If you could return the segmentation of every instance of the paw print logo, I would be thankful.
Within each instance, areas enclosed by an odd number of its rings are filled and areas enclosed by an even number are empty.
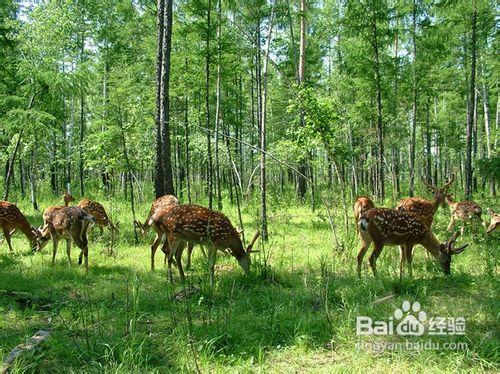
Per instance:
[[[407,300],[403,302],[403,303],[401,308],[396,309],[394,313],[394,317],[396,321],[400,321],[396,327],[396,333],[401,336],[419,336],[423,335],[425,331],[425,327],[423,323],[427,318],[426,312],[421,310],[421,305],[417,300],[412,304]]]

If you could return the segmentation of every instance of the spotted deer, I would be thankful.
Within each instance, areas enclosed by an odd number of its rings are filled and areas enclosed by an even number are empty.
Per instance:
[[[180,260],[186,243],[193,243],[208,247],[207,258],[209,265],[211,286],[214,284],[214,272],[217,250],[228,250],[231,255],[236,258],[245,273],[249,273],[251,263],[250,256],[253,251],[252,248],[260,233],[257,231],[248,247],[244,249],[239,233],[231,223],[228,217],[221,213],[210,209],[195,205],[181,205],[175,207],[167,214],[163,218],[163,223],[166,229],[167,239],[164,244],[170,247],[168,262],[169,276],[171,283],[172,279],[171,265],[174,257],[176,260],[181,280],[185,278]]]
[[[113,224],[109,218],[104,207],[100,203],[91,200],[87,198],[83,198],[78,204],[81,209],[95,218],[96,225],[98,226],[100,231],[100,235],[104,234],[103,233],[103,228],[107,227],[110,231],[113,236],[117,231],[118,233],[119,223]]]
[[[500,214],[495,213],[493,210],[489,209],[488,208],[488,213],[489,213],[491,217],[491,221],[486,231],[489,234],[499,230],[500,228]]]
[[[363,196],[357,198],[353,206],[356,229],[356,230],[359,235],[359,229],[357,223],[361,215],[370,209],[374,208],[375,206],[373,201],[368,197],[363,197]]]
[[[446,275],[450,274],[451,256],[462,252],[468,246],[466,245],[455,249],[455,242],[459,232],[454,233],[447,242],[441,243],[437,240],[427,225],[415,215],[408,212],[384,208],[373,208],[361,216],[358,222],[362,245],[357,257],[357,267],[358,277],[361,277],[361,270],[363,258],[372,243],[375,245],[369,260],[374,276],[377,276],[376,265],[376,261],[385,245],[401,245],[400,260],[400,279],[402,279],[405,262],[408,266],[410,278],[412,277],[412,261],[413,255],[412,250],[414,245],[419,244],[423,246],[437,261],[443,269]]]
[[[21,212],[16,205],[7,201],[0,201],[0,226],[2,229],[10,251],[12,252],[13,250],[11,242],[11,236],[14,231],[18,230],[22,232],[30,242],[32,250],[36,250],[37,239],[40,235],[39,231],[29,223],[25,216]]]
[[[149,230],[152,227],[156,233],[156,236],[151,246],[151,270],[155,271],[155,254],[157,249],[166,239],[165,227],[162,223],[163,216],[169,212],[174,207],[179,205],[178,199],[172,195],[164,195],[155,200],[152,204],[148,215],[144,223],[135,220],[133,221],[134,227],[138,228],[144,236]],[[188,245],[188,254],[186,268],[190,269],[191,265],[192,250],[194,246],[191,242]],[[164,264],[167,262],[169,247],[162,245],[161,249],[164,253]]]
[[[410,212],[417,215],[425,225],[430,228],[432,225],[433,219],[436,212],[440,205],[444,208],[445,206],[445,195],[448,189],[454,181],[454,175],[452,175],[451,179],[445,183],[443,187],[439,188],[428,183],[422,178],[422,182],[428,187],[429,191],[433,193],[433,200],[428,200],[416,197],[401,199],[396,208],[398,210]]]
[[[81,250],[78,263],[82,265],[82,258],[84,258],[85,269],[88,270],[88,247],[87,232],[89,225],[96,222],[93,216],[88,214],[78,207],[74,206],[70,207],[63,207],[52,212],[48,218],[47,222],[42,230],[41,236],[38,241],[37,251],[41,251],[50,238],[53,242],[52,265],[54,265],[58,244],[61,239],[65,239],[67,246],[66,251],[69,263],[71,266],[71,260],[70,253],[72,240]]]
[[[485,225],[482,220],[481,213],[482,215],[482,210],[480,206],[476,203],[472,201],[465,201],[455,202],[451,193],[445,194],[445,200],[450,208],[451,213],[451,217],[450,222],[448,226],[448,231],[451,231],[454,226],[456,221],[459,220],[463,222],[461,229],[461,233],[463,234],[465,227],[465,223],[473,221],[479,222],[481,224]]]

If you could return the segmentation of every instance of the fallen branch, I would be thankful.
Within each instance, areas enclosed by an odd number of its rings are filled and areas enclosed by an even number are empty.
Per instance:
[[[40,330],[33,336],[32,336],[28,342],[24,344],[20,344],[13,349],[7,356],[3,361],[2,369],[0,370],[0,374],[2,374],[10,372],[11,367],[14,362],[19,356],[25,352],[34,350],[41,344],[47,340],[51,334],[51,330]]]

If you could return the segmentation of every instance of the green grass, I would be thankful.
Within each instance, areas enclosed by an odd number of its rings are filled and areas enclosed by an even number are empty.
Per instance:
[[[98,239],[98,230],[93,231],[89,254],[89,273],[75,264],[80,251],[74,246],[72,251],[73,267],[67,265],[64,243],[60,245],[55,266],[50,265],[52,244],[47,245],[42,253],[30,254],[28,242],[22,235],[16,233],[13,243],[16,252],[10,254],[5,242],[0,248],[0,355],[5,355],[40,329],[51,328],[54,332],[42,348],[17,360],[14,372],[164,372],[168,371],[269,372],[393,371],[404,372],[471,370],[479,372],[499,370],[499,289],[496,256],[498,252],[498,236],[473,235],[469,230],[458,242],[470,244],[464,253],[453,258],[451,276],[446,277],[420,247],[416,250],[413,281],[407,278],[399,283],[399,255],[397,247],[386,247],[378,262],[379,278],[375,280],[366,264],[361,281],[355,276],[355,258],[359,245],[353,226],[347,233],[343,227],[340,209],[335,210],[339,245],[334,246],[326,212],[320,207],[314,214],[306,208],[297,206],[288,207],[277,199],[270,206],[270,240],[253,259],[252,275],[246,277],[233,258],[219,255],[215,288],[210,289],[204,260],[198,247],[193,253],[193,269],[188,272],[186,284],[180,284],[175,268],[175,286],[169,285],[161,251],[157,251],[157,272],[150,272],[150,246],[153,232],[135,246],[130,214],[127,204],[111,199],[105,206],[121,223],[121,231],[112,256],[107,255],[108,233]],[[358,342],[402,341],[396,337],[356,337],[355,316],[362,315],[386,321],[404,300],[418,300],[429,316],[466,317],[466,336],[433,339],[440,342],[467,342],[468,350],[410,350],[377,352],[355,349]],[[244,206],[245,234],[249,240],[257,226],[258,206]],[[436,236],[443,241],[447,236],[448,210],[439,209],[436,219]],[[32,223],[41,223],[41,213],[33,212],[26,203],[20,205]],[[224,212],[237,224],[236,208],[225,204]],[[149,203],[139,204],[138,216],[144,219],[149,209]],[[391,294],[395,295],[393,299],[378,305],[371,302]],[[4,291],[27,292],[27,296]],[[42,208],[56,201],[43,201]]]

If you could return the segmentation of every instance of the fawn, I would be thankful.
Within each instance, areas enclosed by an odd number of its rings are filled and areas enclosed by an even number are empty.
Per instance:
[[[493,210],[489,209],[488,210],[488,211],[491,217],[491,221],[489,226],[486,231],[489,234],[500,229],[500,214],[495,213]]]
[[[106,227],[109,229],[112,236],[118,231],[119,227],[119,223],[113,224],[109,218],[103,205],[95,201],[91,200],[87,198],[83,198],[77,205],[85,212],[95,218],[95,223],[99,228],[101,237],[103,234],[103,228]]]
[[[481,217],[482,211],[481,207],[476,203],[472,201],[465,201],[455,202],[451,193],[445,194],[445,200],[450,208],[451,212],[451,217],[450,222],[448,226],[448,231],[451,231],[456,221],[459,220],[463,221],[461,229],[461,234],[463,234],[465,227],[465,223],[473,220],[480,223],[484,226],[486,225],[483,221]]]

